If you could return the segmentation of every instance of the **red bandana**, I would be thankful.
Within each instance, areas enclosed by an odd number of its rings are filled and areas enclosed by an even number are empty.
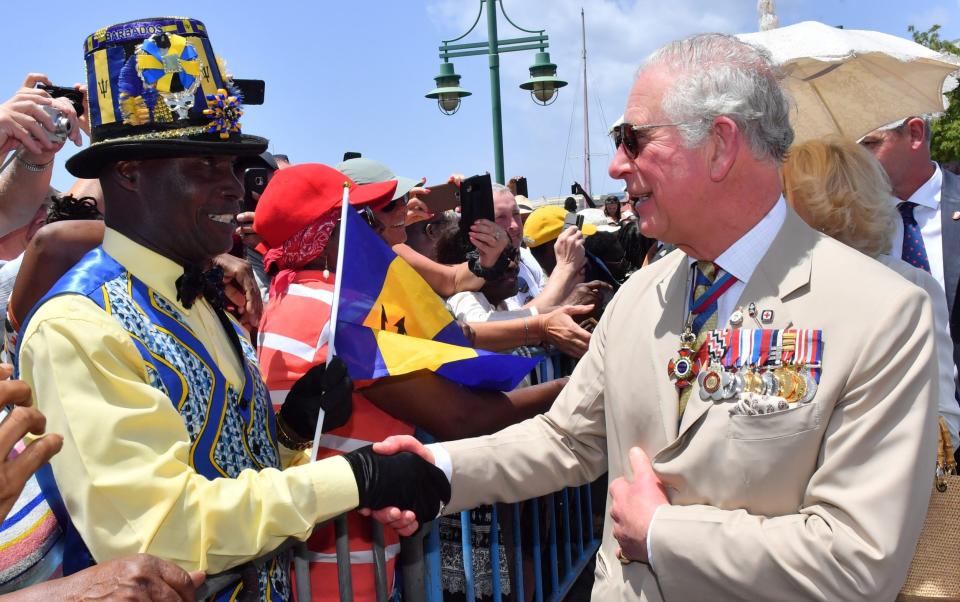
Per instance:
[[[282,294],[286,291],[295,276],[295,272],[322,254],[330,239],[331,234],[337,223],[342,209],[338,206],[329,210],[314,222],[289,238],[279,247],[270,249],[264,256],[263,260],[266,273],[272,273],[275,267],[278,271],[271,284],[270,296]]]

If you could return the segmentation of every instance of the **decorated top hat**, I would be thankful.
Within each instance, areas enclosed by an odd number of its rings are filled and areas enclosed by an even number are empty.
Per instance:
[[[102,28],[88,37],[84,44],[87,77],[91,144],[68,160],[66,166],[70,173],[80,178],[97,178],[105,165],[120,160],[151,159],[204,155],[258,155],[267,149],[267,139],[241,134],[242,94],[212,50],[204,23],[190,18],[162,17],[137,20]]]

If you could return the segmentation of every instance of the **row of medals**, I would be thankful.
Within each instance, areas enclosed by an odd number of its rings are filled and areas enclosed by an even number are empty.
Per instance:
[[[700,371],[697,377],[700,398],[705,401],[723,401],[735,399],[742,393],[751,393],[783,398],[789,403],[806,404],[814,398],[818,384],[808,368],[795,365],[772,366],[765,368],[758,368],[754,366],[746,366],[738,370],[728,369],[716,363],[712,363]]]
[[[739,369],[726,368],[712,357],[708,366],[701,369],[697,376],[700,398],[705,401],[723,401],[738,398],[743,392],[782,398],[787,402],[805,404],[810,402],[816,394],[817,382],[808,367],[794,364],[778,365],[764,367],[746,366]],[[785,333],[781,353],[792,352],[796,350],[796,338]]]

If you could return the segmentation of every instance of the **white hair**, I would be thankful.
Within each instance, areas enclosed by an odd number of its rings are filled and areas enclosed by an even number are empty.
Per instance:
[[[789,121],[790,102],[779,81],[781,76],[768,51],[751,45],[725,34],[701,34],[667,44],[651,55],[637,73],[654,66],[665,68],[675,75],[662,100],[662,108],[669,121],[685,124],[678,127],[688,148],[701,144],[711,130],[715,117],[725,116],[734,121],[744,136],[755,158],[782,163],[795,135]]]
[[[507,186],[496,182],[493,182],[491,186],[492,192],[493,195],[502,194],[509,194],[512,196],[513,194]]]

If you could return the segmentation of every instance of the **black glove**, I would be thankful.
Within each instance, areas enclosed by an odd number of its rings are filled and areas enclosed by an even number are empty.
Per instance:
[[[342,456],[349,462],[356,479],[359,492],[359,507],[376,510],[393,506],[414,512],[418,521],[423,524],[436,518],[442,508],[450,499],[451,487],[443,471],[414,453],[402,452],[392,455],[379,455],[372,450],[372,446],[366,446]]]
[[[323,433],[342,426],[349,420],[352,413],[352,398],[353,384],[342,360],[335,355],[328,365],[321,364],[313,367],[294,384],[281,407],[279,414],[285,425],[302,439],[312,441],[316,428],[320,409],[324,409],[325,415],[323,426]]]
[[[511,248],[509,246],[502,251],[494,265],[488,268],[483,267],[480,262],[480,254],[478,250],[474,248],[467,253],[466,257],[469,270],[478,277],[489,281],[497,279],[504,274],[509,266],[510,261],[508,252]]]

